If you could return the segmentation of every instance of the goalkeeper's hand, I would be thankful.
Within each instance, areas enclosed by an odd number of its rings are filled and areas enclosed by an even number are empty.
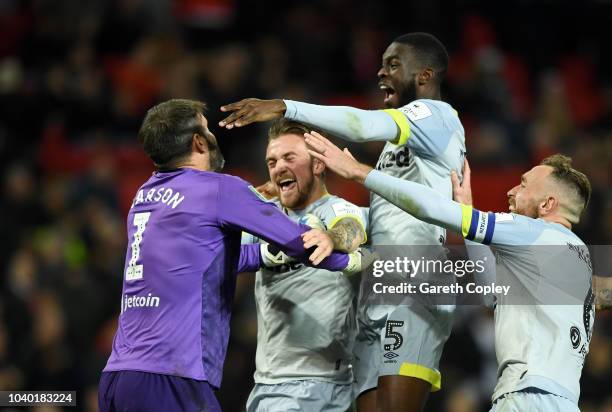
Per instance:
[[[365,270],[372,265],[374,261],[380,258],[378,254],[369,250],[368,248],[363,247],[349,254],[349,261],[346,268],[342,271],[345,276],[352,276],[361,272]]]

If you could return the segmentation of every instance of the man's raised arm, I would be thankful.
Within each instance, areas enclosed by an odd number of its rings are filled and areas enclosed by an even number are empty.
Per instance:
[[[376,141],[391,141],[395,143],[406,143],[399,141],[408,137],[408,130],[401,130],[394,118],[396,111],[371,110],[363,110],[346,106],[323,106],[288,100],[275,99],[271,100],[246,99],[220,107],[223,112],[232,112],[218,124],[222,127],[230,128],[246,126],[251,123],[272,120],[283,116],[296,121],[307,124],[319,129],[323,129],[337,136],[349,141],[359,142]]]
[[[325,163],[328,168],[343,177],[365,185],[369,190],[376,193],[390,202],[419,219],[461,234],[464,238],[485,244],[521,244],[528,218],[522,217],[520,223],[513,215],[506,219],[506,223],[496,230],[496,214],[478,211],[470,205],[461,204],[446,198],[439,193],[423,185],[387,175],[355,160],[347,150],[343,151],[318,133],[306,134],[306,143],[314,149],[309,151],[312,155]],[[517,226],[522,226],[519,231]]]

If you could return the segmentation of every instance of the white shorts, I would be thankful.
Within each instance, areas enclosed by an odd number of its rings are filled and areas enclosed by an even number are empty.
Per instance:
[[[277,384],[256,384],[251,392],[247,401],[247,412],[324,412],[345,412],[350,409],[352,398],[352,387],[349,383],[345,385],[322,381],[308,380],[298,380]]]
[[[568,399],[563,397],[552,394],[547,394],[524,392],[519,391],[506,394],[502,397],[497,399],[493,404],[489,412],[580,412],[578,406]]]
[[[432,392],[441,389],[441,375],[439,371],[439,363],[443,349],[452,329],[454,306],[427,306],[414,304],[412,305],[402,305],[391,308],[386,316],[380,316],[381,308],[375,309],[378,313],[374,315],[366,315],[368,319],[359,321],[359,331],[354,348],[354,360],[353,364],[355,377],[354,394],[355,398],[364,391],[377,387],[378,376],[397,375],[415,377],[430,383]],[[361,313],[367,314],[368,310]]]

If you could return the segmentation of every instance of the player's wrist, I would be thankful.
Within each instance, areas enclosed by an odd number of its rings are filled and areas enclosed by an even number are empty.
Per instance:
[[[272,100],[273,106],[273,111],[277,113],[283,115],[285,114],[287,107],[284,100],[282,99],[274,99]]]
[[[278,266],[292,262],[294,259],[287,255],[281,250],[277,247],[263,242],[260,246],[260,251],[261,261],[264,266],[269,268]]]
[[[355,168],[354,171],[353,175],[351,179],[361,184],[364,184],[366,179],[368,175],[373,169],[373,168],[367,165],[359,163]]]

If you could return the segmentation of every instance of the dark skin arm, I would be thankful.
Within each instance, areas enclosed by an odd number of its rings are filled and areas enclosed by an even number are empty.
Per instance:
[[[234,127],[242,127],[255,122],[263,122],[283,117],[286,110],[286,106],[283,100],[279,99],[267,100],[263,100],[252,98],[248,98],[237,102],[228,104],[220,107],[222,112],[231,112],[226,118],[219,122],[219,126],[231,129]]]

